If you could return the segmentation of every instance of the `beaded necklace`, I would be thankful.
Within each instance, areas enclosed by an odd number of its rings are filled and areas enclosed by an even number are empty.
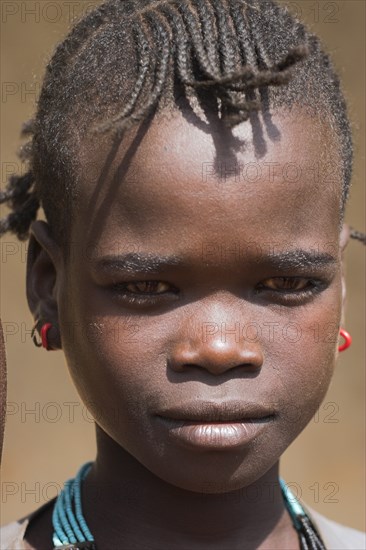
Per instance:
[[[82,512],[81,501],[81,484],[92,466],[92,462],[88,462],[83,465],[78,472],[75,478],[65,482],[64,487],[58,496],[55,503],[52,519],[54,530],[53,538],[54,550],[97,550],[93,537],[87,525]],[[282,479],[280,479],[280,485],[286,508],[290,515],[294,527],[298,534],[301,550],[326,550],[320,536],[306,512]]]

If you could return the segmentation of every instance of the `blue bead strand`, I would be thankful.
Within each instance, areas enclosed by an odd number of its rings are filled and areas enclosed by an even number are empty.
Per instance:
[[[63,489],[60,493],[57,499],[54,507],[52,519],[54,530],[53,539],[53,543],[56,548],[69,544],[74,544],[88,542],[94,542],[94,538],[89,529],[82,513],[81,502],[81,483],[91,468],[92,462],[88,462],[81,467],[75,478],[66,481]],[[73,506],[75,508],[76,518],[74,513]]]
[[[67,488],[65,485],[65,503],[66,513],[68,518],[76,537],[77,541],[81,542],[86,540],[78,524],[72,511],[73,486],[74,485],[67,482]]]
[[[306,513],[301,505],[292,492],[286,484],[284,480],[281,478],[279,479],[282,493],[284,499],[285,505],[291,517],[293,523],[296,529],[299,530],[300,524],[298,520],[298,516],[306,516]]]
[[[53,511],[52,519],[54,530],[53,539],[53,543],[55,547],[60,546],[69,542],[67,536],[62,527],[58,511],[61,498],[62,491],[56,501]]]
[[[56,504],[57,508],[58,517],[62,527],[63,532],[66,534],[67,540],[71,543],[76,543],[77,541],[72,528],[68,520],[66,515],[65,510],[67,510],[65,499],[65,494],[67,490],[67,486],[73,481],[69,479],[66,483],[60,499]]]
[[[92,462],[85,464],[79,471],[75,479],[74,484],[74,496],[76,516],[78,522],[83,533],[85,537],[84,541],[85,540],[94,541],[94,538],[89,529],[87,525],[84,517],[82,512],[81,501],[81,482],[86,476],[92,464]]]

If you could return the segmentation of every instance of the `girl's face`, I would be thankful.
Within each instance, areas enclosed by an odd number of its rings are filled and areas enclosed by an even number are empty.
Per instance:
[[[336,358],[342,301],[341,253],[343,234],[339,237],[339,210],[342,175],[339,166],[339,152],[326,127],[313,118],[280,112],[272,119],[282,136],[274,142],[265,135],[267,153],[258,160],[252,145],[252,126],[248,121],[235,128],[234,135],[245,141],[238,154],[230,152],[227,135],[218,129],[207,134],[178,114],[170,120],[156,118],[142,139],[131,133],[114,152],[92,139],[83,149],[83,179],[72,225],[71,259],[64,265],[55,253],[56,283],[54,288],[63,348],[76,387],[102,430],[154,474],[168,483],[190,491],[216,493],[242,488],[258,479],[276,463],[280,456],[311,419],[328,389]],[[178,428],[178,421],[164,421],[158,413],[177,418],[195,419],[200,427]],[[234,417],[217,427],[220,416],[214,416],[215,410]]]

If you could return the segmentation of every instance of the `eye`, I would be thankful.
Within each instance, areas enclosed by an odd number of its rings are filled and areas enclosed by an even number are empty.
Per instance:
[[[293,306],[305,304],[314,297],[329,286],[329,282],[320,280],[301,277],[271,277],[260,282],[256,289],[256,293],[260,293],[264,297],[270,302],[284,305]]]
[[[301,291],[305,289],[310,287],[314,287],[314,281],[305,278],[285,277],[274,277],[262,281],[260,286],[273,290],[282,291]]]
[[[164,303],[177,298],[178,290],[172,285],[163,281],[148,281],[137,281],[113,284],[110,288],[115,298],[122,301],[127,304],[146,306],[162,305]]]
[[[161,294],[170,290],[170,284],[160,281],[139,281],[135,282],[125,283],[123,286],[127,291],[133,294]]]

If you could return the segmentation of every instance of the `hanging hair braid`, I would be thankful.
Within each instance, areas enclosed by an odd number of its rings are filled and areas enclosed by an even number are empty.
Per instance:
[[[366,245],[366,234],[358,231],[352,228],[350,228],[350,237],[359,241]]]
[[[352,169],[352,138],[344,99],[330,59],[322,50],[318,38],[310,33],[287,9],[269,0],[107,0],[77,24],[56,50],[47,68],[35,118],[22,133],[31,135],[31,139],[22,151],[22,157],[29,162],[29,170],[24,176],[12,176],[0,197],[0,203],[5,203],[14,211],[0,221],[0,235],[10,231],[23,240],[28,237],[30,223],[36,218],[38,207],[42,206],[54,237],[65,250],[68,241],[73,209],[77,200],[80,177],[80,160],[77,153],[82,138],[88,130],[100,134],[114,132],[121,136],[128,128],[167,107],[174,110],[182,99],[192,105],[206,103],[214,110],[228,128],[252,117],[260,110],[269,135],[275,136],[270,114],[277,108],[298,106],[327,118],[336,130],[340,144],[343,173],[342,214],[348,195]],[[263,147],[256,152],[263,155]]]

